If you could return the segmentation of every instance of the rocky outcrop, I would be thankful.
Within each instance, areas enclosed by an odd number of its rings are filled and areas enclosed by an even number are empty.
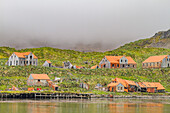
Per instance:
[[[170,29],[167,31],[161,31],[157,33],[152,37],[150,41],[151,43],[145,47],[151,47],[164,48],[168,48],[169,50],[170,46]]]
[[[159,36],[160,36],[160,39],[169,38],[170,38],[170,29],[167,31],[161,31],[157,33],[153,36],[155,38]]]

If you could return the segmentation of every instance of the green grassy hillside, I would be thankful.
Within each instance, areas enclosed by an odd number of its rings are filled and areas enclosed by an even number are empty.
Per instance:
[[[170,54],[170,49],[160,48],[152,48],[147,46],[152,42],[153,38],[148,39],[144,39],[126,44],[112,51],[102,52],[82,52],[71,50],[64,50],[53,48],[48,47],[36,48],[17,50],[13,48],[5,47],[0,47],[0,90],[8,88],[12,85],[19,87],[28,87],[26,83],[28,76],[32,73],[45,73],[49,75],[52,80],[54,77],[58,77],[65,78],[65,81],[59,85],[62,90],[73,91],[86,91],[86,90],[79,88],[79,82],[87,82],[90,86],[90,91],[94,88],[97,83],[100,83],[105,86],[115,77],[123,78],[129,80],[139,81],[160,82],[165,87],[167,91],[170,91],[170,68],[158,69],[141,69],[142,63],[143,59],[144,60],[150,56],[155,55],[163,55]],[[131,56],[137,63],[137,69],[100,69],[94,70],[88,69],[76,70],[62,69],[42,67],[43,62],[46,60],[51,60],[54,65],[58,66],[62,66],[63,61],[69,60],[73,65],[80,65],[84,66],[88,68],[94,65],[98,64],[105,55],[122,55]],[[26,66],[20,67],[22,66],[10,67],[4,65],[10,55],[15,51],[20,52],[25,52],[30,51],[34,53],[39,59],[39,64],[37,67],[33,66]],[[84,64],[84,61],[88,61],[90,64]],[[78,82],[73,81],[74,79],[78,79]]]

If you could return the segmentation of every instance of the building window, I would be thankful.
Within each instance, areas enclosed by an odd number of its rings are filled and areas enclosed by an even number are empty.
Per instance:
[[[153,66],[155,66],[155,63],[153,63]]]
[[[157,67],[159,64],[159,62],[157,62]]]
[[[148,66],[148,63],[145,64]]]
[[[18,61],[16,61],[16,65],[18,65]]]
[[[27,60],[28,58],[28,56],[24,56],[26,57]]]
[[[150,65],[151,67],[151,62]]]
[[[32,59],[32,56],[30,56],[30,59]]]
[[[132,66],[135,67],[135,65]]]
[[[127,60],[124,61],[127,62]]]
[[[40,82],[40,79],[38,79],[38,82]]]
[[[13,56],[11,56],[11,59],[13,59]]]
[[[114,67],[114,64],[112,64],[112,67]]]
[[[123,62],[123,60],[120,61]]]
[[[117,64],[117,67],[119,67],[119,64]]]
[[[144,66],[145,66],[144,62],[143,65]]]
[[[128,66],[129,67],[130,67],[129,63]]]
[[[10,61],[10,67],[12,65],[12,61]]]
[[[26,61],[26,64],[28,64],[28,61]]]
[[[121,91],[123,89],[121,86]]]

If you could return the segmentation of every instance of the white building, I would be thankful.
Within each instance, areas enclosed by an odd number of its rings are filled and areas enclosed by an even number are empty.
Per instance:
[[[25,53],[14,52],[9,58],[7,62],[6,61],[6,65],[11,66],[15,66],[20,65],[21,66],[32,65],[37,66],[38,62],[38,58],[31,52],[23,52]]]

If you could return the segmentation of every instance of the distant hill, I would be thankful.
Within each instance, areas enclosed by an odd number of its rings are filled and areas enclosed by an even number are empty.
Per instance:
[[[14,48],[4,47],[0,47],[0,58],[8,58],[12,53],[16,51],[21,52],[31,51],[32,52],[40,59],[42,59],[42,61],[47,59],[50,60],[56,64],[54,65],[62,65],[62,62],[65,61],[69,60],[70,61],[74,64],[77,65],[82,65],[88,67],[92,66],[93,65],[98,64],[105,55],[123,55],[130,56],[137,62],[139,67],[140,67],[142,61],[148,57],[154,55],[161,55],[170,54],[170,30],[166,31],[164,31],[156,33],[153,37],[145,39],[143,39],[133,42],[126,44],[116,49],[111,51],[101,52],[83,52],[71,50],[60,49],[48,47],[34,48],[25,49],[17,50]],[[89,61],[89,62],[89,64],[84,64],[85,61]],[[92,60],[93,62],[94,63],[90,63]]]
[[[141,40],[140,41],[137,45],[138,46],[148,48],[152,47],[161,48],[166,48],[170,49],[170,29],[167,31],[161,31],[157,33],[152,37],[147,39]]]

